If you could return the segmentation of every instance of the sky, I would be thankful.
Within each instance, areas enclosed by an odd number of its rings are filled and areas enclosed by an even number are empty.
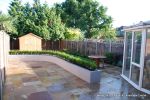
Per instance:
[[[95,0],[101,3],[99,4],[101,4],[108,8],[107,13],[107,15],[110,15],[113,19],[113,25],[114,27],[125,26],[132,25],[137,23],[141,21],[146,21],[150,20],[150,8],[149,3],[150,5],[150,0]],[[13,0],[0,0],[0,10],[4,12],[5,13],[7,13],[7,11],[9,8],[9,3]],[[51,6],[55,3],[60,3],[66,0],[41,0],[42,3],[46,1],[49,5],[50,6]],[[32,0],[22,0],[23,3],[28,2],[32,3],[34,1]]]

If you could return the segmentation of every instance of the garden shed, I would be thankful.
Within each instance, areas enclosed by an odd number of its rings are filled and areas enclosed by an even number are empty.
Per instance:
[[[42,50],[42,38],[32,33],[29,33],[23,36],[19,37],[19,50],[24,50],[33,51],[38,50]]]

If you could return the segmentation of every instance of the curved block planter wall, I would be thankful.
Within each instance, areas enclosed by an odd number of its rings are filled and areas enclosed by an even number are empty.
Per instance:
[[[11,55],[10,54],[9,59],[14,59],[14,58],[19,60],[26,61],[32,61],[30,60],[35,61],[45,61],[52,62],[58,65],[64,69],[75,75],[85,81],[89,83],[96,83],[100,82],[100,70],[92,71],[86,69],[79,66],[66,61],[57,57],[48,55]]]

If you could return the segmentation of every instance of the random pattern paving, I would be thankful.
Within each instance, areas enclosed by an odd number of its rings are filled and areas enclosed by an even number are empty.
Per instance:
[[[55,64],[50,62],[28,61],[20,61],[16,59],[14,59],[9,61],[9,65],[6,69],[6,82],[5,87],[4,100],[147,100],[150,96],[146,94],[144,94],[134,88],[123,79],[120,76],[121,69],[113,66],[105,67],[105,69],[102,69],[101,79],[100,83],[94,84],[89,84],[70,73]],[[132,96],[132,94],[137,95],[139,96]]]

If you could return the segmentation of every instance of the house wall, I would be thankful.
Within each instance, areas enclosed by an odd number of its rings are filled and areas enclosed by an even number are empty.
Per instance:
[[[9,35],[2,31],[0,31],[0,100],[2,99],[3,88],[5,77],[5,66],[6,68],[8,61],[7,63],[8,59],[8,53],[10,49],[9,48]]]
[[[42,40],[39,38],[31,34],[29,34],[24,36],[23,36],[19,38],[19,50],[28,50],[32,51],[37,50],[42,50],[42,45],[41,44]]]

